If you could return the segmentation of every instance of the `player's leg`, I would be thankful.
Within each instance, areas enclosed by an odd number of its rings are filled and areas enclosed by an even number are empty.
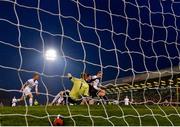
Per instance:
[[[89,105],[94,105],[95,103],[95,99],[91,98],[89,101]]]
[[[95,99],[91,97],[83,97],[79,102],[79,104],[83,105],[87,104],[92,105],[96,102],[94,101]]]
[[[22,96],[18,99],[17,100],[18,102],[23,101],[30,92],[30,91],[31,90],[26,87],[22,92]]]
[[[27,87],[23,90],[23,95],[24,93],[25,97],[29,97],[29,105],[32,106],[33,104],[33,96],[31,92],[31,89]]]
[[[75,100],[70,97],[68,97],[68,103],[69,105],[74,104],[80,105],[82,101],[83,100]]]
[[[58,106],[62,104],[64,100],[64,99],[65,98],[61,97],[57,100],[57,104]]]
[[[32,106],[33,104],[33,97],[32,93],[30,93],[27,95],[29,98],[29,105]]]
[[[91,93],[91,97],[92,97],[89,101],[90,106],[91,105],[96,104],[96,102],[98,98],[98,90],[94,89],[94,87],[92,87]]]
[[[58,93],[50,104],[51,105],[55,104],[56,101],[60,98],[60,94]]]
[[[91,98],[90,97],[88,103],[91,105],[93,105],[95,102],[93,98],[93,86],[89,84],[89,94]]]
[[[64,104],[68,104],[69,92],[65,92],[63,96],[64,98]]]
[[[18,100],[17,98],[17,102],[20,102],[26,99],[26,96],[24,91],[22,91],[22,95]]]
[[[18,100],[17,98],[17,102],[23,101],[24,99],[24,93]]]

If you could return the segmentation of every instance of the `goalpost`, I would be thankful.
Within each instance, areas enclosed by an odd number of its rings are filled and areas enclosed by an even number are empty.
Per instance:
[[[106,116],[93,116],[91,110],[91,105],[87,104],[88,115],[78,114],[73,115],[70,105],[66,105],[68,110],[69,117],[73,121],[73,125],[76,125],[76,116],[81,116],[85,118],[90,118],[93,127],[95,125],[94,118],[102,118],[108,121],[112,126],[116,125],[112,118],[122,118],[125,124],[129,126],[128,118],[133,117],[138,118],[139,122],[138,126],[143,126],[143,118],[149,116],[153,117],[157,125],[164,125],[155,117],[161,117],[166,119],[172,126],[180,123],[173,123],[170,117],[175,115],[178,119],[180,115],[178,108],[179,104],[180,64],[180,44],[179,40],[180,28],[179,24],[180,18],[179,8],[180,2],[175,0],[149,0],[145,1],[137,0],[94,0],[90,1],[78,0],[45,0],[30,1],[12,0],[0,0],[0,53],[3,52],[0,56],[0,69],[7,71],[7,74],[16,73],[16,80],[10,76],[8,80],[16,81],[23,85],[25,78],[29,77],[32,73],[36,72],[41,75],[40,83],[43,90],[40,94],[44,100],[46,116],[42,117],[34,116],[32,117],[39,119],[46,117],[52,126],[51,117],[58,114],[51,115],[48,111],[48,105],[52,97],[61,90],[66,90],[71,88],[67,85],[66,76],[68,72],[74,70],[74,74],[82,72],[97,73],[94,71],[103,71],[105,80],[113,79],[107,82],[101,81],[106,88],[106,92],[109,99],[107,105],[100,101],[102,108]],[[122,112],[122,117],[117,114],[112,116],[108,114],[106,106],[114,101],[118,101],[117,106],[117,110]],[[124,99],[127,95],[131,101],[129,108],[136,112],[137,115],[129,115],[123,110],[124,106]],[[10,89],[4,85],[0,85],[0,91],[11,93],[12,92],[19,93],[19,86],[15,88],[11,86]],[[143,115],[136,108],[137,105],[143,105],[150,113]],[[55,81],[61,86],[53,86],[56,91],[52,94],[52,89],[51,82],[47,82],[47,78]],[[162,105],[175,109],[175,113],[167,114]],[[163,114],[154,113],[151,105],[156,105]],[[27,106],[25,114],[17,114],[25,117],[26,124],[28,127],[28,108]],[[53,49],[47,50],[48,46],[57,48],[57,51]],[[10,116],[17,115],[12,113],[0,116]],[[48,66],[54,66],[56,69],[50,70]],[[51,61],[57,59],[55,64]],[[9,82],[7,79],[0,79]],[[31,60],[27,60],[28,55]],[[23,77],[22,73],[27,75]],[[156,101],[152,100],[154,96]],[[37,43],[32,42],[37,40]],[[52,44],[56,42],[55,46]]]

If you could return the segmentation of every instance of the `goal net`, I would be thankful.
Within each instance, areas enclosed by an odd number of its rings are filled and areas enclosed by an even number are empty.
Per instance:
[[[55,0],[23,0],[0,0],[0,99],[0,104],[2,108],[0,110],[0,125],[21,125],[25,126],[32,125],[42,125],[46,126],[51,125],[54,118],[59,114],[65,122],[65,125],[85,125],[90,126],[99,125],[103,126],[107,125],[112,126],[128,126],[132,125],[137,126],[148,125],[152,126],[167,125],[180,125],[179,119],[180,115],[179,110],[180,101],[179,97],[180,71],[180,49],[179,36],[180,28],[179,24],[180,18],[180,2],[175,0],[149,0],[145,1],[139,0]],[[102,98],[95,98],[96,102],[93,106],[88,103],[84,105],[79,105],[49,106],[53,99],[60,91],[71,90],[72,86],[67,78],[67,72],[78,78],[82,72],[86,72],[91,75],[95,75],[99,71],[103,72],[103,77],[100,83],[106,91],[106,99]],[[20,87],[37,72],[40,76],[39,87],[40,96],[34,94],[34,104],[39,106],[29,107],[26,99],[16,107],[10,108],[13,97],[19,98],[22,94]],[[47,56],[53,57],[54,60],[44,58]],[[46,54],[47,49],[55,49],[53,50]]]

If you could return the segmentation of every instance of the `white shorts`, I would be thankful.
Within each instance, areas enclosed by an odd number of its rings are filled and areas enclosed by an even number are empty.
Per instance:
[[[26,95],[32,94],[31,91],[31,89],[27,87],[23,90],[23,95],[28,96]]]
[[[125,102],[125,105],[129,105],[129,102]]]
[[[16,103],[14,103],[13,102],[12,107],[15,107],[16,105]]]

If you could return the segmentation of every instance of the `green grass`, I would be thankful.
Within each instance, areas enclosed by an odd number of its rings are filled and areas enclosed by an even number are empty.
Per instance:
[[[143,125],[144,126],[155,126],[159,125],[163,126],[164,125],[169,126],[173,125],[180,126],[180,115],[178,111],[180,112],[180,108],[178,107],[166,107],[160,106],[162,107],[156,106],[147,106],[152,110],[150,110],[146,107],[142,105],[140,106],[123,106],[111,105],[105,106],[106,110],[106,113],[105,111],[103,107],[104,106],[98,105],[90,106],[90,112],[89,111],[86,105],[82,106],[83,105],[79,106],[69,106],[69,110],[68,110],[67,106],[57,106],[47,107],[47,111],[49,115],[50,120],[53,121],[56,115],[60,114],[61,115],[62,115],[66,126],[71,125],[92,126],[90,125],[101,126],[112,126],[110,125],[124,126],[128,125],[135,126]],[[22,106],[18,106],[20,107],[0,107],[0,125],[7,126],[12,126],[10,125],[19,126],[26,126],[26,119],[29,126],[46,126],[50,125],[49,123],[48,116],[46,113],[45,108],[44,106],[30,107],[28,107],[27,114],[26,116],[26,108]],[[70,110],[71,114],[70,116],[69,111]],[[91,114],[90,116],[89,113]]]

